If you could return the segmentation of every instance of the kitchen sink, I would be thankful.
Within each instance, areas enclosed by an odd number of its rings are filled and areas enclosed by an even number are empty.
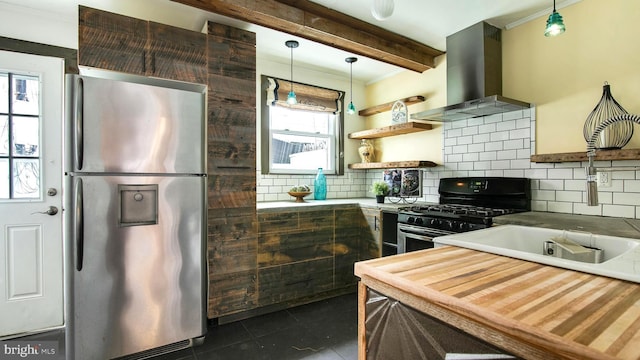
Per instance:
[[[579,271],[621,279],[640,283],[640,240],[636,239],[594,234],[577,231],[571,231],[512,225],[503,225],[480,230],[437,237],[433,239],[437,246],[452,245],[511,257]]]

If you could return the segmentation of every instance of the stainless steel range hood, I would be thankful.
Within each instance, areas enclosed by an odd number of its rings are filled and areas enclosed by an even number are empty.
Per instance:
[[[529,108],[529,103],[512,99],[502,96],[502,69],[501,30],[485,22],[481,22],[447,37],[447,106],[410,115],[412,119],[436,121],[449,121],[465,119],[502,113]]]

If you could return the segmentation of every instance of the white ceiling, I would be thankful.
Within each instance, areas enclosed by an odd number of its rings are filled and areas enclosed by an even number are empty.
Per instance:
[[[0,0],[0,5],[16,7],[72,22],[77,21],[77,8],[78,4],[199,31],[207,20],[211,20],[257,32],[257,56],[284,63],[289,63],[290,50],[283,44],[287,40],[294,39],[300,41],[300,47],[294,50],[294,66],[304,67],[342,76],[349,75],[349,65],[343,60],[352,54],[307,40],[206,12],[166,0]],[[316,3],[346,14],[444,51],[447,36],[483,20],[504,29],[509,29],[519,24],[542,16],[547,17],[552,8],[553,0],[395,0],[395,9],[391,17],[383,21],[375,20],[370,11],[373,0],[310,0]],[[353,79],[365,83],[369,83],[404,70],[398,67],[375,60],[358,56],[358,61],[353,66]],[[581,0],[556,0],[556,8],[560,9]]]

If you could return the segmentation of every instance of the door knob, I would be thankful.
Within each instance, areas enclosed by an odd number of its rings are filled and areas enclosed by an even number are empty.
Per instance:
[[[58,212],[58,208],[54,206],[49,206],[49,209],[45,211],[41,212],[35,212],[31,214],[46,214],[52,216],[57,214]]]
[[[47,191],[47,195],[49,196],[53,196],[57,195],[57,190],[54,188],[49,188]]]

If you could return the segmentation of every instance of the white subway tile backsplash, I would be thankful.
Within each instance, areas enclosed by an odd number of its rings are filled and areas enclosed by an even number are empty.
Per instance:
[[[507,131],[502,131],[500,132],[494,132],[490,134],[490,137],[491,141],[502,141],[509,140],[509,132]]]
[[[516,110],[518,111],[514,111],[502,114],[503,120],[507,120],[520,119],[524,117],[523,112],[522,110]]]
[[[512,130],[516,129],[516,121],[514,120],[510,120],[506,121],[503,121],[496,124],[496,130],[499,131],[503,131]]]
[[[563,213],[572,213],[573,209],[573,204],[569,202],[559,202],[549,201],[547,205],[548,206],[548,210],[546,210],[550,212]]]
[[[478,133],[481,134],[488,133],[490,134],[495,132],[496,130],[496,124],[492,123],[491,124],[487,124],[478,126]]]
[[[473,136],[473,143],[476,144],[484,144],[490,141],[490,134],[488,133],[484,134],[476,135]]]
[[[485,147],[483,143],[479,143],[481,144],[471,144],[468,146],[468,150],[469,152],[473,152],[484,153],[485,149]]]
[[[476,126],[485,124],[485,122],[484,117],[475,117],[477,118],[472,118],[467,120],[467,126],[471,127],[472,126]]]
[[[502,151],[497,151],[497,160],[510,160],[517,159],[517,151],[515,150],[504,150]]]
[[[489,170],[492,168],[491,163],[490,161],[476,161],[478,162],[471,163],[473,167],[474,170]]]
[[[547,190],[542,190],[532,189],[531,194],[532,200],[538,200],[555,201],[555,191]]]
[[[457,164],[458,168],[458,170],[463,171],[474,170],[474,162],[462,162]]]
[[[465,162],[469,162],[478,161],[479,157],[478,153],[466,153],[468,154],[463,154],[463,161]]]
[[[507,177],[524,177],[524,170],[504,170],[504,176]]]
[[[515,149],[513,150],[519,149],[523,149],[524,147],[524,140],[522,139],[516,139],[514,140],[510,140],[504,141],[503,146],[505,150],[510,149]]]
[[[522,129],[518,129],[509,131],[509,138],[512,139],[520,139],[529,138],[531,133],[530,129],[528,128],[524,128]]]
[[[445,138],[444,141],[444,146],[453,146],[458,145],[458,138],[454,137],[452,138]]]
[[[457,141],[459,145],[466,144],[472,144],[473,142],[473,137],[471,136],[462,136],[457,138]]]
[[[540,182],[539,186],[541,190],[564,190],[564,180],[559,180],[542,179]]]
[[[503,142],[501,141],[497,141],[495,142],[489,142],[485,143],[485,150],[488,151],[496,151],[503,150]]]
[[[478,127],[476,126],[472,126],[462,129],[462,134],[463,136],[476,135],[478,134]]]
[[[463,158],[464,154],[452,154],[450,155],[446,155],[445,158],[447,163],[450,164],[459,162],[463,161]]]
[[[505,169],[511,169],[510,162],[509,160],[497,160],[495,161],[491,161],[491,168],[494,169],[504,170]]]
[[[547,169],[526,169],[524,173],[525,177],[533,179],[542,179],[547,177]]]
[[[515,120],[516,125],[516,128],[531,128],[531,122],[529,118],[520,118]]]
[[[526,149],[517,149],[517,158],[520,159],[530,159],[531,154],[531,150],[528,148],[524,148]]]
[[[556,191],[556,199],[557,201],[566,202],[581,202],[582,200],[582,192],[576,191]]]
[[[483,152],[479,153],[479,160],[483,161],[496,160],[497,160],[497,152],[493,151],[489,151],[491,152]]]
[[[605,216],[616,217],[635,218],[635,206],[613,205],[606,205],[606,204],[602,206],[602,215]]]
[[[631,205],[636,206],[640,206],[640,193],[628,193],[616,192],[618,193],[613,193],[613,200],[614,204]],[[599,195],[600,193],[603,190],[599,190]]]
[[[492,177],[504,177],[504,170],[486,170],[483,176]],[[480,176],[482,176],[481,174]]]
[[[571,169],[549,169],[547,173],[548,174],[547,178],[550,179],[572,179],[573,177],[573,170]]]
[[[515,160],[510,160],[510,164],[511,168],[516,169],[524,169],[529,168],[530,161],[528,160],[530,159],[519,159]]]
[[[446,138],[451,139],[451,138],[455,138],[461,136],[462,136],[462,129],[458,128],[459,129],[452,129],[448,131],[447,130]]]
[[[586,191],[586,180],[565,180],[564,186],[565,190],[578,191]]]
[[[463,153],[467,153],[468,152],[468,148],[467,145],[457,145],[452,147],[452,153],[457,154]]]
[[[595,215],[602,216],[602,205],[594,206],[589,206],[584,203],[574,203],[574,207],[573,212],[575,214],[591,215]]]
[[[640,192],[640,180],[623,180],[623,187],[625,192],[636,192],[636,193]]]
[[[485,116],[484,119],[485,124],[501,122],[504,120],[504,114],[494,114],[496,115]]]

